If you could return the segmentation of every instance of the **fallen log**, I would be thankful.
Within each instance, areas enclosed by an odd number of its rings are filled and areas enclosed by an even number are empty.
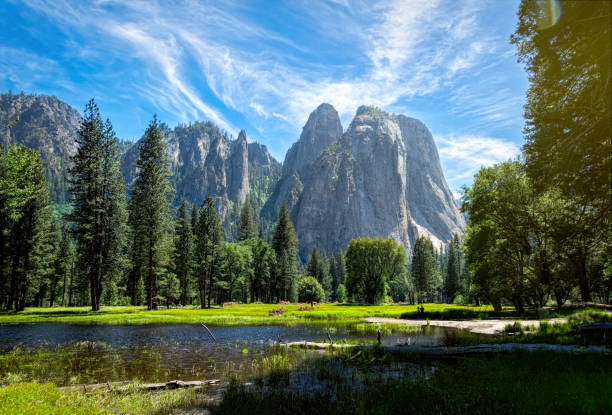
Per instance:
[[[220,384],[220,379],[210,379],[212,380],[196,381],[188,381],[174,380],[163,383],[154,383],[142,384],[127,382],[121,382],[93,384],[86,384],[75,386],[68,386],[60,388],[62,389],[78,389],[82,388],[85,393],[97,392],[101,390],[116,392],[124,392],[137,390],[140,391],[146,390],[151,391],[169,389],[175,389],[199,387]]]

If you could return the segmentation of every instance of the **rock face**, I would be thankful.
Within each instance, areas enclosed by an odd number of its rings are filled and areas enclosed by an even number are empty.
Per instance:
[[[351,239],[358,237],[390,237],[410,250],[418,234],[427,236],[438,246],[448,241],[464,224],[464,219],[458,211],[442,172],[436,147],[430,132],[420,121],[400,115],[392,115],[372,107],[360,107],[354,119],[345,133],[325,149],[310,166],[303,166],[300,175],[300,186],[291,187],[298,198],[290,210],[300,242],[300,255],[303,260],[314,246],[329,253],[334,252],[339,248],[345,249]],[[290,178],[284,176],[281,182],[293,183]]]
[[[309,176],[312,165],[328,146],[342,137],[342,126],[337,112],[331,105],[324,103],[311,113],[298,141],[288,150],[283,165],[283,174],[272,195],[264,207],[262,215],[272,220],[276,219],[279,210],[283,201],[287,203],[290,212],[294,211],[304,188],[303,183],[304,179]]]
[[[53,96],[37,95],[13,94],[0,94],[0,122],[1,134],[4,140],[7,123],[19,116],[19,120],[11,130],[11,136],[12,142],[39,150],[52,200],[62,204],[68,197],[66,180],[70,157],[76,152],[75,138],[81,121],[81,116],[75,109]]]
[[[208,194],[214,197],[220,214],[226,223],[226,231],[231,235],[233,222],[242,204],[248,199],[256,212],[260,210],[272,191],[273,186],[280,176],[281,166],[269,153],[266,147],[258,143],[249,143],[245,132],[241,131],[236,140],[230,139],[227,134],[211,122],[197,122],[169,129],[165,124],[162,128],[173,175],[171,180],[176,190],[177,201],[184,198],[193,203],[201,204]],[[138,146],[133,146],[123,157],[122,172],[129,187],[135,180]]]

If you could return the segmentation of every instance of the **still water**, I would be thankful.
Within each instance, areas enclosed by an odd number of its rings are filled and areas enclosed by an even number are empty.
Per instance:
[[[160,381],[175,379],[189,380],[215,378],[255,371],[265,362],[270,362],[279,349],[276,345],[279,338],[284,342],[301,341],[327,341],[327,332],[335,342],[349,339],[353,342],[374,342],[377,334],[345,326],[304,325],[282,326],[209,326],[216,339],[215,343],[202,325],[116,325],[108,326],[47,323],[43,324],[0,326],[0,376],[9,373],[20,373],[30,379],[54,381],[59,384],[90,383],[125,380]],[[387,344],[405,343],[436,346],[444,343],[448,330],[431,327],[424,330],[417,330],[406,333],[387,333],[382,339]],[[289,358],[310,352],[291,350]]]

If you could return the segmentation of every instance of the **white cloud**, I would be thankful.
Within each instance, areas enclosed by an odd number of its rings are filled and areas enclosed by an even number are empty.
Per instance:
[[[268,118],[268,114],[264,109],[264,107],[260,104],[253,102],[252,101],[249,105],[249,107],[255,111],[258,115],[262,116],[267,119]]]
[[[250,20],[248,3],[230,0],[219,3],[205,3],[193,0],[176,1],[170,8],[162,1],[144,1],[96,0],[88,7],[78,0],[25,0],[31,8],[83,33],[98,31],[102,50],[123,59],[136,57],[142,64],[142,80],[133,88],[152,103],[186,121],[204,116],[233,132],[238,131],[222,115],[218,102],[240,113],[261,131],[269,131],[270,122],[283,121],[283,127],[298,132],[312,110],[323,101],[335,106],[345,123],[352,117],[357,107],[364,104],[398,108],[398,102],[417,96],[426,96],[451,86],[460,92],[459,77],[484,65],[498,51],[496,45],[501,40],[480,25],[482,3],[468,0],[461,2],[450,0],[397,0],[381,3],[362,0],[291,4],[293,14],[302,18],[315,39],[318,35],[323,48],[327,42],[348,48],[355,55],[345,70],[334,73],[326,63],[314,62],[307,56],[317,56],[319,44],[296,43],[287,37]],[[507,123],[505,110],[514,97],[510,91],[501,89],[484,97],[464,88],[464,96],[452,95],[452,116],[471,117],[481,123]],[[202,88],[212,91],[216,98],[214,104],[203,98]]]
[[[472,135],[461,135],[459,136],[439,136],[435,137],[442,165],[444,169],[446,178],[454,189],[460,183],[470,182],[475,173],[482,167],[487,167],[497,163],[509,160],[518,156],[520,152],[519,146],[514,142],[504,139],[495,138]]]

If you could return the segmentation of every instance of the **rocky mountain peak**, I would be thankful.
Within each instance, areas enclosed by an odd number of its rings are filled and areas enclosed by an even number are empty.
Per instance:
[[[242,141],[247,142],[247,137],[246,133],[244,129],[240,130],[237,140],[237,141],[241,142]]]
[[[285,175],[289,175],[295,171],[300,172],[312,164],[316,159],[330,144],[339,139],[342,135],[343,130],[338,113],[332,105],[324,103],[317,107],[310,115],[303,129],[299,139],[288,151],[285,159],[283,171]]]
[[[292,213],[300,243],[300,256],[304,259],[315,245],[328,254],[340,248],[345,249],[350,240],[357,237],[391,237],[410,251],[417,236],[422,235],[427,236],[439,247],[450,239],[452,234],[459,231],[464,222],[453,200],[441,170],[437,150],[430,132],[421,121],[400,115],[390,114],[375,107],[361,106],[357,111],[355,117],[337,145],[329,146],[310,168],[313,174],[302,178],[300,199]]]

